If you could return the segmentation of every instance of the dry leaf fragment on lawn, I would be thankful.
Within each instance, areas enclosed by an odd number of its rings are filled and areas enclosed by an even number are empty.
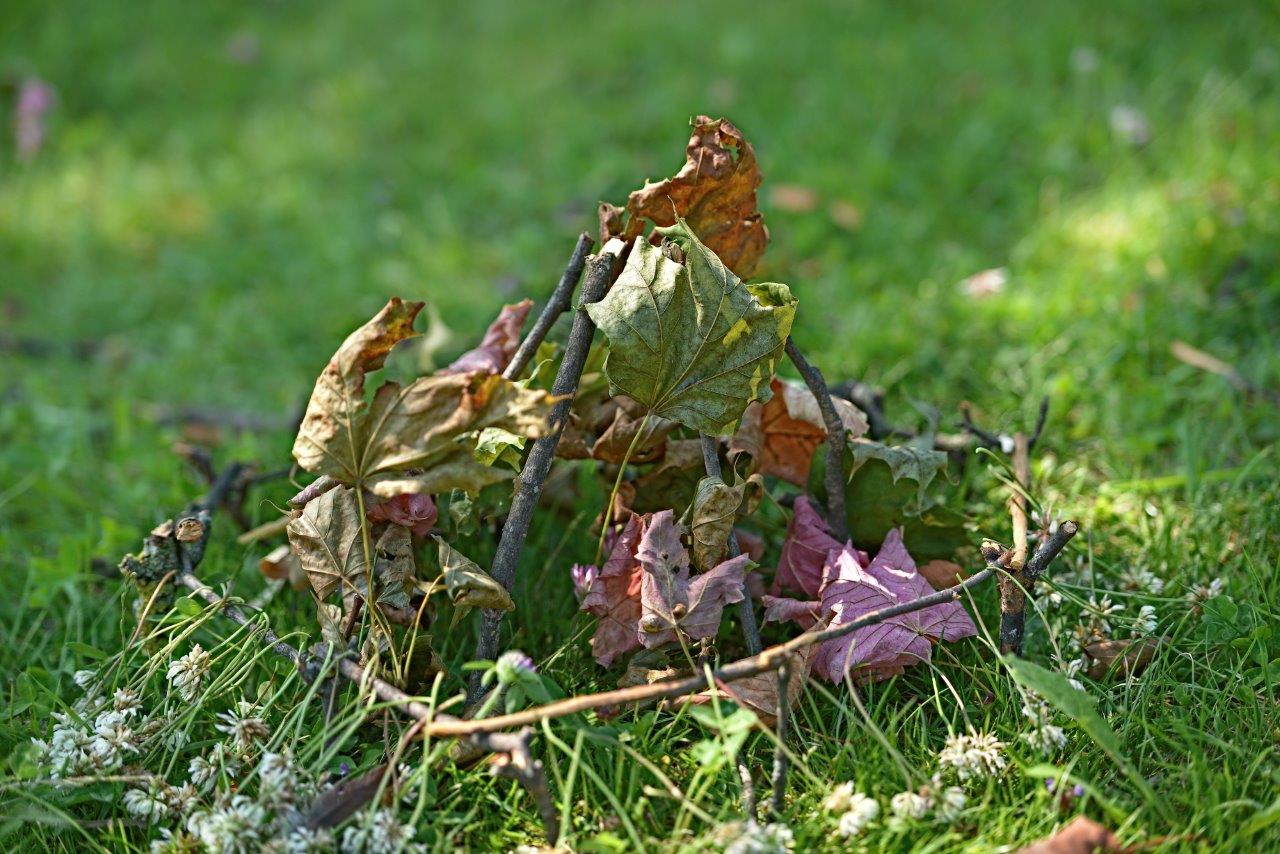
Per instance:
[[[1158,650],[1165,642],[1163,638],[1146,637],[1134,640],[1118,640],[1102,641],[1086,645],[1084,651],[1092,663],[1087,671],[1090,678],[1100,681],[1109,676],[1113,678],[1128,678],[1139,675],[1148,667]]]
[[[761,674],[727,683],[717,681],[718,695],[754,712],[764,727],[774,727],[777,723],[779,692],[779,679],[777,670],[769,670]],[[811,646],[798,651],[792,661],[792,674],[789,680],[787,694],[791,708],[795,707],[805,686],[811,660],[816,651],[816,647]],[[696,694],[678,698],[671,701],[672,705],[692,704],[699,705],[712,702],[712,695],[710,689]]]
[[[389,771],[388,765],[384,763],[359,776],[342,780],[316,797],[302,822],[305,826],[312,829],[335,827],[356,813],[372,800],[377,793],[384,775]],[[394,795],[394,786],[387,786],[384,792],[384,800],[388,802]]]
[[[688,221],[694,232],[734,273],[743,278],[751,277],[767,246],[769,234],[758,208],[757,191],[762,179],[753,148],[729,120],[699,115],[692,122],[693,131],[686,149],[686,163],[674,177],[654,183],[647,182],[643,188],[630,194],[626,208],[629,215],[624,237],[628,239],[642,236],[646,219],[659,226],[673,226],[677,215]],[[602,231],[620,226],[620,213],[611,206],[601,211]],[[609,237],[619,233],[610,229]]]
[[[775,377],[771,382],[772,397],[764,403],[753,403],[747,407],[738,430],[728,443],[731,450],[750,454],[757,462],[758,470],[765,475],[775,476],[803,487],[809,474],[813,453],[827,438],[826,425],[816,398],[805,384]],[[868,424],[864,414],[852,404],[842,398],[834,396],[833,400],[847,435],[858,439],[868,431]]]
[[[269,578],[287,580],[291,588],[295,590],[303,590],[308,584],[308,577],[297,555],[290,544],[286,543],[278,546],[260,560],[259,567],[263,575]]]
[[[545,433],[552,400],[545,392],[523,388],[496,375],[479,372],[421,377],[404,386],[394,382],[383,383],[370,402],[365,402],[365,374],[381,367],[393,346],[414,334],[411,324],[423,305],[393,298],[376,316],[347,337],[317,380],[294,445],[294,457],[302,467],[350,486],[360,485],[385,498],[402,493],[439,493],[455,488],[472,491],[510,476],[511,471],[490,468],[473,459],[474,439],[464,438],[487,427],[498,427],[531,439]]]
[[[362,547],[359,511],[354,490],[349,487],[340,487],[324,493],[309,503],[288,520],[287,531],[290,543],[298,557],[318,599],[325,600],[340,584],[343,602],[351,602],[358,585],[363,588],[366,566]]]
[[[446,368],[441,369],[438,373],[445,374],[480,372],[491,374],[500,374],[506,369],[520,344],[520,333],[533,304],[533,300],[525,299],[518,303],[504,306],[497,317],[488,328],[480,344],[475,348],[463,354]]]
[[[1097,852],[1121,852],[1126,850],[1112,832],[1100,824],[1082,815],[1074,819],[1054,834],[1021,849],[1020,854],[1097,854]]]
[[[604,368],[612,394],[624,394],[642,406],[644,411],[712,435],[731,434],[751,400],[767,401],[771,394],[768,384],[791,328],[797,302],[784,284],[744,285],[694,234],[683,219],[660,233],[683,251],[684,264],[673,260],[664,250],[639,240],[618,279],[604,299],[587,306],[588,313],[607,338],[609,350]]]
[[[448,594],[456,609],[454,618],[455,622],[463,617],[473,608],[495,609],[506,611],[514,610],[515,604],[507,590],[473,561],[459,552],[441,538],[435,536],[439,549],[439,561],[442,575]]]

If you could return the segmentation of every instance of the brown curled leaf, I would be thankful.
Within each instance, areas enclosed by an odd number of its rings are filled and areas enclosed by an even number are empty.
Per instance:
[[[359,776],[342,780],[322,793],[314,800],[303,821],[305,826],[312,829],[335,827],[356,813],[371,801],[377,793],[383,778],[390,768],[384,763]],[[384,798],[389,799],[394,795],[394,786],[386,786]]]
[[[732,487],[719,477],[706,477],[699,482],[694,499],[691,525],[692,559],[694,568],[701,572],[707,571],[722,561],[725,556],[730,532],[736,520],[753,513],[764,492],[763,479],[757,473]]]
[[[474,607],[507,611],[514,610],[515,605],[507,590],[474,562],[459,552],[438,536],[434,536],[439,547],[439,560],[442,576],[449,596],[456,608],[454,621],[461,619]]]
[[[613,420],[592,446],[591,456],[598,460],[619,465],[626,459],[633,464],[642,464],[660,459],[665,452],[668,434],[678,426],[676,422],[655,416],[647,418],[631,416],[620,406],[614,413]]]
[[[303,590],[308,584],[308,578],[300,560],[290,544],[286,543],[278,546],[260,560],[259,567],[263,575],[271,579],[287,580],[291,588],[295,590]]]
[[[753,148],[731,121],[700,115],[692,121],[692,134],[686,149],[686,163],[674,177],[654,183],[647,182],[643,188],[631,193],[626,207],[630,215],[624,238],[638,237],[643,231],[645,219],[659,226],[673,226],[678,215],[686,220],[699,238],[739,277],[748,278],[753,274],[767,246],[769,235],[758,207],[757,191],[762,179]],[[602,226],[614,227],[613,212],[602,212]]]
[[[365,587],[366,565],[362,546],[359,511],[354,490],[349,487],[340,487],[322,494],[289,519],[287,526],[289,541],[305,572],[318,599],[323,600],[340,587],[344,602],[352,601],[356,591]]]
[[[779,678],[776,670],[768,670],[761,674],[727,683],[717,682],[718,694],[755,713],[765,727],[774,727],[777,723],[779,692]],[[811,661],[816,649],[814,645],[797,651],[792,661],[792,674],[789,680],[787,694],[790,706],[794,709],[805,687]],[[710,690],[672,700],[673,706],[685,703],[697,705],[710,703],[712,698]]]
[[[1100,681],[1108,677],[1115,679],[1124,679],[1139,675],[1149,666],[1156,653],[1165,642],[1163,638],[1147,637],[1135,640],[1115,640],[1095,642],[1084,647],[1084,651],[1091,662],[1087,672],[1091,679]]]
[[[501,374],[506,368],[520,345],[520,332],[533,304],[532,300],[525,299],[518,303],[503,306],[498,316],[489,326],[479,346],[463,354],[451,364],[436,373],[442,374],[481,372],[491,374]]]
[[[1085,816],[1081,815],[1074,819],[1054,834],[1021,849],[1019,854],[1095,854],[1111,852],[1120,852],[1126,850],[1111,830]]]

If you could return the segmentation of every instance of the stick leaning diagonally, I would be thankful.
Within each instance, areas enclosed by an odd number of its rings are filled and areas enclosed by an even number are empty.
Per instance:
[[[842,542],[848,539],[849,535],[844,496],[843,468],[845,439],[844,425],[837,411],[822,373],[806,359],[789,335],[785,344],[785,352],[803,378],[811,393],[815,396],[825,423],[828,436],[826,443],[827,455],[824,485],[827,493],[826,520],[835,538]]]

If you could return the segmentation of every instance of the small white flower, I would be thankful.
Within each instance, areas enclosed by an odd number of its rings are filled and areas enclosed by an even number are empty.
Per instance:
[[[402,850],[411,843],[416,830],[413,826],[401,823],[393,810],[379,809],[369,819],[352,825],[343,832],[340,846],[342,851],[357,854],[391,854]]]
[[[165,747],[172,751],[180,751],[184,749],[190,741],[191,737],[187,730],[178,729],[174,729],[166,733],[163,742]]]
[[[1098,627],[1103,634],[1108,634],[1112,631],[1109,618],[1122,613],[1125,607],[1121,604],[1112,602],[1108,595],[1103,595],[1100,601],[1091,593],[1087,607]]]
[[[189,782],[177,787],[171,786],[167,787],[165,794],[169,806],[177,815],[184,816],[190,813],[199,801],[199,793],[193,783]]]
[[[1159,626],[1154,607],[1150,605],[1143,605],[1140,609],[1138,617],[1134,627],[1135,634],[1144,636],[1154,634]]]
[[[134,716],[141,713],[141,698],[135,690],[128,688],[120,688],[113,695],[113,710],[127,716]]]
[[[931,807],[929,799],[915,792],[906,791],[894,795],[890,802],[890,809],[895,817],[902,819],[915,819],[922,818],[927,815]]]
[[[215,729],[232,737],[238,751],[243,754],[249,752],[257,742],[266,740],[270,734],[270,729],[264,720],[254,714],[254,706],[250,703],[240,700],[235,710],[218,714],[219,723],[215,724]]]
[[[299,828],[288,835],[284,841],[284,848],[285,854],[318,854],[333,851],[335,847],[335,840],[333,832],[327,828],[315,829]]]
[[[239,770],[239,763],[227,756],[225,745],[219,743],[214,746],[208,757],[200,756],[193,757],[188,768],[191,782],[199,787],[216,778],[221,771],[225,770],[229,776],[234,776]]]
[[[1121,588],[1127,591],[1143,593],[1158,594],[1163,591],[1165,584],[1164,579],[1156,575],[1148,569],[1138,566],[1132,566],[1127,568],[1121,576],[1120,581]]]
[[[1022,713],[1032,722],[1032,729],[1021,736],[1028,744],[1045,754],[1049,754],[1066,745],[1067,739],[1062,728],[1051,723],[1052,713],[1048,705],[1041,700],[1037,699],[1023,705]]]
[[[126,791],[123,798],[124,807],[132,816],[151,821],[155,821],[163,818],[169,814],[170,808],[164,792],[165,785],[163,781],[154,777],[145,788],[131,788]]]
[[[139,752],[138,737],[128,724],[126,714],[112,710],[101,713],[95,721],[93,738],[88,745],[87,751],[90,760],[96,768],[106,771],[115,770],[121,765],[125,754]]]
[[[83,691],[88,691],[95,686],[99,675],[93,670],[84,669],[75,671],[72,678],[75,684]]]
[[[844,837],[850,837],[858,835],[869,823],[878,817],[880,809],[877,801],[857,791],[851,794],[848,800],[846,811],[840,817],[837,828],[838,832]]]
[[[1222,578],[1214,578],[1207,585],[1201,584],[1195,585],[1187,595],[1187,600],[1193,605],[1198,605],[1210,599],[1215,598],[1223,593],[1225,583]]]
[[[279,800],[287,803],[293,799],[297,791],[298,779],[291,752],[287,748],[280,753],[263,752],[258,768],[259,780],[259,795],[263,800],[272,801]]]
[[[794,843],[793,833],[788,826],[778,823],[761,825],[749,819],[743,827],[741,835],[724,849],[725,854],[784,854],[791,849]]]
[[[965,807],[967,799],[964,790],[957,786],[952,786],[944,789],[937,795],[936,812],[943,820],[952,821],[962,812]]]
[[[194,644],[189,653],[171,662],[167,673],[167,677],[181,698],[187,701],[194,701],[199,694],[201,686],[210,669],[212,657],[198,644]]]
[[[835,813],[842,813],[848,810],[854,793],[854,784],[850,781],[839,784],[824,798],[822,805],[827,811]]]
[[[188,819],[188,828],[207,849],[220,852],[247,852],[260,850],[263,842],[262,832],[266,825],[268,815],[266,810],[247,796],[235,795],[228,804],[212,810],[193,812]]]
[[[938,757],[940,765],[953,766],[962,780],[977,776],[996,776],[1007,764],[1002,752],[1005,745],[993,735],[969,732],[969,734],[950,736]]]

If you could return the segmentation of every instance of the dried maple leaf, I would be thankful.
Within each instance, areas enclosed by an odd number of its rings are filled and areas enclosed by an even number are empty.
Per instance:
[[[600,570],[591,580],[591,586],[583,598],[580,609],[591,613],[600,619],[590,642],[595,660],[606,668],[619,656],[639,647],[638,629],[641,612],[640,592],[643,570],[636,558],[642,527],[642,517],[632,516],[612,547],[609,558]]]
[[[377,586],[376,602],[396,608],[406,608],[410,606],[409,594],[413,587],[413,580],[416,574],[416,566],[410,529],[397,525],[389,525],[379,537],[374,550],[375,577]],[[365,595],[364,583],[362,579],[356,586],[361,596]]]
[[[1166,642],[1163,638],[1148,637],[1136,640],[1122,640],[1102,641],[1086,645],[1084,651],[1091,662],[1087,672],[1090,677],[1099,681],[1109,676],[1113,678],[1124,679],[1140,675],[1150,664],[1159,648]]]
[[[674,177],[654,183],[647,182],[643,188],[630,194],[627,205],[630,216],[625,234],[628,239],[642,234],[645,218],[660,226],[669,226],[675,223],[677,215],[687,220],[695,233],[735,273],[744,279],[751,276],[767,246],[769,236],[757,204],[757,191],[762,179],[753,148],[729,120],[699,115],[692,122],[693,131],[686,150],[686,163]],[[618,218],[616,210],[601,212],[602,231],[613,227]]]
[[[438,518],[438,510],[431,496],[424,494],[401,494],[374,504],[367,510],[366,517],[370,523],[389,522],[409,529],[415,536],[424,537],[430,533]]]
[[[365,587],[366,565],[361,538],[359,510],[354,490],[349,487],[339,487],[321,494],[289,520],[286,528],[290,542],[305,571],[317,598],[324,601],[340,584],[343,601],[349,601],[356,591]]]
[[[610,349],[604,366],[612,394],[627,394],[650,414],[677,421],[700,432],[717,435],[732,433],[748,402],[770,398],[769,382],[791,327],[797,301],[784,284],[744,285],[691,231],[683,219],[660,231],[683,255],[684,263],[676,262],[667,252],[644,241],[637,242],[618,280],[603,299],[586,307],[589,314],[608,339]]]
[[[497,317],[489,326],[479,346],[463,354],[451,364],[436,373],[443,374],[478,372],[493,374],[501,374],[510,362],[520,344],[520,332],[533,304],[532,300],[526,299],[518,303],[504,306]]]
[[[805,384],[776,378],[771,381],[772,397],[765,403],[753,403],[747,407],[738,430],[729,442],[730,451],[746,453],[756,459],[759,472],[803,486],[808,477],[814,452],[826,440],[827,430],[816,398]],[[843,398],[833,397],[834,403],[848,437],[857,439],[866,433],[868,426],[864,413]]]
[[[823,570],[828,562],[828,556],[842,548],[842,544],[831,536],[825,521],[807,496],[798,496],[794,505],[794,514],[787,528],[771,592],[776,596],[784,587],[802,593],[811,598],[819,597],[823,582]],[[865,552],[855,551],[860,563],[864,566],[870,561]]]
[[[287,580],[293,590],[301,590],[308,586],[308,577],[291,545],[286,543],[275,548],[260,560],[259,567],[263,575],[271,579]]]
[[[720,477],[704,477],[698,484],[693,504],[691,525],[692,559],[694,568],[703,571],[711,569],[725,557],[729,535],[734,523],[739,517],[751,515],[764,492],[763,482],[759,475],[752,476],[731,487]]]
[[[1126,850],[1110,829],[1082,815],[1075,818],[1056,833],[1021,849],[1019,854],[1095,854],[1111,852],[1120,852]]]
[[[820,644],[814,663],[815,670],[831,681],[839,683],[847,672],[858,682],[876,681],[901,673],[905,667],[931,659],[932,640],[955,640],[976,634],[976,628],[961,605],[951,602],[902,615],[854,631],[850,634]],[[873,611],[920,598],[935,592],[920,574],[902,542],[901,532],[895,528],[889,535],[877,556],[864,568],[850,548],[843,549],[836,558],[828,582],[822,592],[822,611],[833,627],[846,624]]]
[[[442,576],[451,601],[455,604],[454,623],[458,621],[474,607],[507,611],[514,610],[515,604],[507,590],[473,561],[459,552],[438,536],[435,536],[439,549],[439,560]]]
[[[613,420],[591,447],[591,457],[605,462],[620,464],[626,459],[635,465],[659,460],[665,453],[668,434],[677,426],[677,422],[658,417],[634,418],[620,407],[614,413]]]
[[[717,682],[718,694],[752,711],[765,727],[774,727],[777,723],[779,692],[779,678],[776,670],[770,670],[760,674],[731,682]],[[805,687],[811,660],[816,650],[812,645],[796,653],[792,661],[793,672],[789,680],[787,693],[790,705],[794,709]],[[699,705],[711,703],[712,693],[708,690],[673,700],[672,705],[690,704]]]
[[[678,640],[677,631],[692,639],[713,637],[718,629],[724,606],[744,599],[743,586],[746,568],[751,564],[747,555],[739,555],[691,579],[688,553],[681,543],[681,531],[671,510],[653,514],[645,527],[636,556],[643,569],[641,592],[640,643],[648,648]]]
[[[523,388],[496,375],[475,372],[422,377],[404,386],[393,382],[384,383],[367,403],[364,388],[366,374],[381,367],[394,344],[414,334],[411,323],[423,304],[392,299],[376,316],[346,338],[317,381],[292,451],[301,467],[388,498],[401,493],[437,493],[456,488],[472,491],[510,476],[510,471],[490,468],[473,459],[474,443],[463,438],[487,427],[499,427],[527,438],[545,433],[552,399],[544,392]]]
[[[806,630],[813,627],[820,619],[823,603],[819,600],[804,600],[766,595],[761,598],[765,607],[764,622],[780,622],[795,621],[801,628]]]

